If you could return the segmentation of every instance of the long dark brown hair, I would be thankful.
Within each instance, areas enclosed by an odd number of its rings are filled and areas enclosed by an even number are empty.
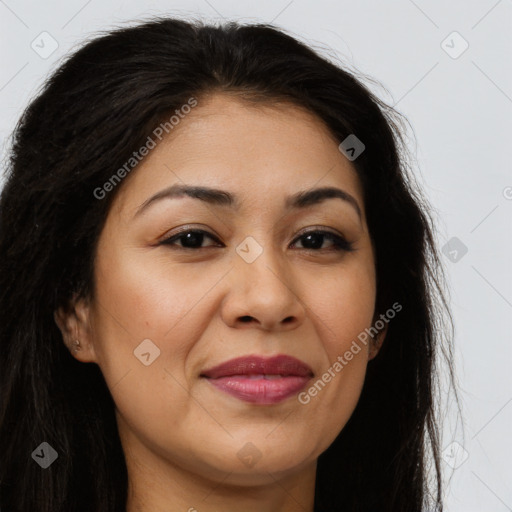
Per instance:
[[[438,408],[439,356],[447,365],[450,382],[454,383],[451,338],[452,324],[443,289],[443,273],[435,243],[431,209],[413,178],[402,133],[405,125],[396,111],[373,94],[360,78],[273,26],[261,24],[243,25],[231,22],[218,26],[158,17],[131,27],[119,28],[95,38],[67,58],[25,110],[14,131],[0,207],[0,506],[2,511],[30,512],[125,512],[128,473],[115,421],[113,400],[97,364],[82,364],[69,355],[53,317],[55,309],[70,303],[73,296],[92,297],[94,253],[110,206],[121,184],[100,200],[93,192],[107,182],[162,121],[194,96],[200,102],[204,94],[225,90],[262,102],[287,101],[306,108],[322,120],[340,142],[353,133],[365,144],[365,150],[353,163],[363,186],[367,221],[376,254],[377,290],[376,313],[383,313],[396,301],[404,308],[389,324],[384,345],[377,357],[370,361],[362,394],[354,413],[333,444],[319,457],[314,511],[409,512],[443,509]],[[33,461],[31,454],[44,441],[58,452],[58,460],[45,470]]]

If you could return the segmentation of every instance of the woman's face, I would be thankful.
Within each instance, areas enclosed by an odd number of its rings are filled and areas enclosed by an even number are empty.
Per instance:
[[[314,467],[318,456],[331,444],[351,415],[359,399],[368,361],[374,354],[366,344],[336,371],[333,367],[372,322],[376,292],[373,252],[364,213],[363,192],[355,171],[321,121],[296,107],[253,106],[227,95],[215,95],[198,103],[121,184],[100,237],[95,264],[95,298],[82,308],[77,327],[82,349],[75,357],[99,365],[114,399],[121,439],[127,458],[221,481],[229,472],[229,482],[256,485],[275,477]],[[208,187],[223,194],[171,195],[172,186]],[[341,189],[343,197],[312,196],[301,204],[296,197],[326,187]],[[247,361],[217,372],[208,372],[222,363],[250,356],[265,358],[260,366]],[[295,366],[284,358],[267,361],[275,356],[291,356],[304,364]],[[324,385],[308,392],[320,378]]]

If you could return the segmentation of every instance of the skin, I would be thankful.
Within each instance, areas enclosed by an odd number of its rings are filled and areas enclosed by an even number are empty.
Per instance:
[[[386,334],[383,330],[376,344],[366,344],[308,404],[300,404],[296,395],[274,405],[249,404],[218,390],[200,376],[201,371],[238,356],[289,354],[307,363],[314,370],[313,384],[373,321],[376,290],[374,254],[364,214],[363,191],[353,166],[338,149],[338,142],[316,116],[290,104],[252,104],[225,93],[200,98],[198,104],[122,183],[100,236],[95,264],[95,297],[76,300],[70,312],[58,311],[55,318],[69,347],[78,338],[82,349],[73,354],[79,361],[99,364],[116,405],[116,416],[129,474],[128,512],[214,512],[276,512],[313,511],[316,459],[326,450],[348,421],[360,397],[368,361],[376,355]],[[172,185],[184,183],[218,188],[239,195],[240,211],[187,197],[159,200],[136,216],[137,209],[156,193]],[[285,196],[323,186],[336,186],[353,196],[362,213],[361,220],[352,204],[333,197],[313,206],[289,211],[284,208]],[[320,238],[311,250],[302,232],[321,228],[347,238],[355,250],[336,252],[330,238]],[[183,237],[171,245],[158,244],[185,226],[212,234],[196,242],[196,249],[183,249]],[[147,367],[133,353],[144,339],[151,339],[161,354]],[[250,264],[235,250],[250,235],[264,251]],[[257,461],[251,466],[236,456],[245,444]]]

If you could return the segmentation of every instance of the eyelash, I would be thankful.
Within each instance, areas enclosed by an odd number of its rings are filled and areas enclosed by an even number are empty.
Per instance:
[[[311,249],[305,248],[301,250],[317,252],[327,252],[332,251],[339,252],[343,251],[350,252],[355,250],[352,243],[347,241],[346,239],[329,231],[321,230],[310,230],[297,237],[294,242],[300,240],[300,239],[312,234],[320,235],[331,240],[335,247],[331,249]],[[208,232],[203,230],[193,229],[189,229],[181,232],[161,241],[158,245],[164,245],[171,246],[175,249],[187,251],[195,251],[206,248],[202,247],[196,248],[184,247],[180,247],[172,243],[181,239],[186,235],[192,233],[205,235],[215,241],[219,242],[217,238]]]

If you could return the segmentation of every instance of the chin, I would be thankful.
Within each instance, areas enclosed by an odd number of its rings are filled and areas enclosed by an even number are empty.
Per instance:
[[[239,448],[233,451],[233,443],[210,457],[205,454],[200,470],[208,472],[207,477],[225,484],[247,486],[260,486],[275,483],[276,479],[286,477],[304,469],[315,463],[319,453],[313,453],[313,448],[307,450],[304,445],[298,447],[296,443],[272,442],[265,438],[265,434],[253,441],[243,442]]]

